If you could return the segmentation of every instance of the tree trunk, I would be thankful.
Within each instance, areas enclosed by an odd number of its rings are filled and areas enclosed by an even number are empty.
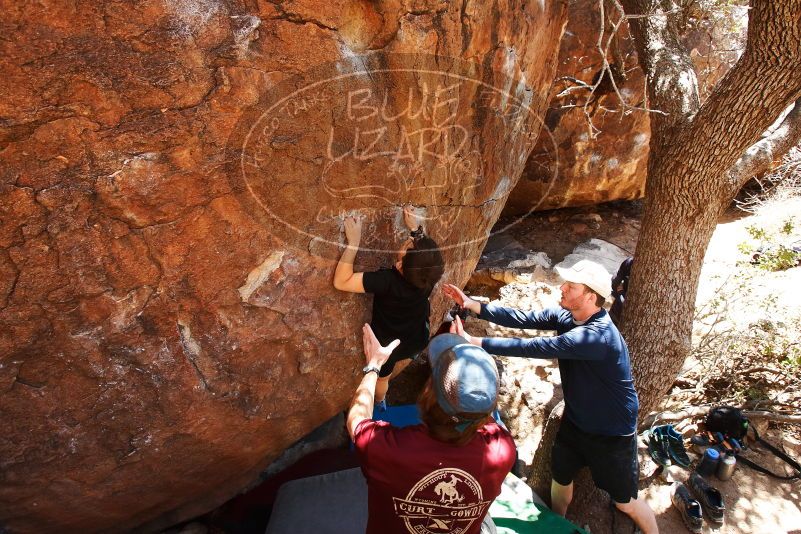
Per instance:
[[[725,203],[701,188],[666,188],[651,188],[641,227],[627,303],[624,335],[632,354],[632,365],[641,406],[641,414],[653,410],[673,382],[691,349],[692,320],[698,283],[705,251]],[[670,183],[668,177],[661,174],[672,165],[662,163],[657,154],[652,154],[654,170],[647,179],[664,184]],[[692,195],[702,196],[708,199],[706,203],[695,204]],[[636,287],[634,281],[641,281]]]
[[[686,51],[677,39],[676,15],[679,6],[667,0],[622,0],[627,14],[638,16],[630,20],[639,59],[645,73],[650,107],[667,113],[653,113],[645,208],[628,294],[623,331],[631,352],[633,368],[643,414],[653,410],[665,395],[690,351],[693,311],[704,254],[721,213],[727,207],[738,190],[727,172],[759,137],[801,93],[801,0],[778,2],[753,0],[750,15],[748,40],[744,54],[701,106],[698,96],[696,78]]]
[[[533,489],[544,501],[550,505],[551,471],[551,450],[562,418],[564,407],[564,401],[560,401],[552,410],[545,424],[541,438],[532,460],[532,474],[528,481],[528,483]]]
[[[801,94],[801,0],[778,2],[754,0],[750,14],[748,42],[744,54],[702,106],[698,95],[696,77],[688,53],[680,46],[676,16],[681,7],[670,0],[622,0],[627,14],[632,15],[631,27],[646,80],[650,107],[663,112],[653,114],[645,209],[628,293],[623,331],[631,351],[633,368],[643,413],[652,412],[669,388],[690,351],[693,313],[703,258],[717,222],[745,179],[740,172],[728,172],[736,164],[757,163],[743,160],[744,153],[790,104]],[[594,487],[586,471],[576,478],[572,511],[582,511],[580,522],[593,521],[593,531],[605,530],[612,517],[607,500]],[[532,486],[538,494],[550,500],[550,452],[561,418],[560,404],[550,415],[533,463]],[[773,146],[779,146],[784,139],[772,138]],[[798,113],[792,113],[789,118],[796,121]]]

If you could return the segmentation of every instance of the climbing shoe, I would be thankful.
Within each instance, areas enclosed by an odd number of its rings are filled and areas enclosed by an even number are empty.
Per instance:
[[[644,437],[647,443],[649,455],[656,464],[663,467],[669,467],[672,463],[668,452],[664,444],[659,435],[655,434],[652,429],[645,432]]]
[[[702,507],[698,501],[692,498],[687,487],[682,484],[675,484],[673,490],[671,497],[672,503],[681,515],[682,519],[686,526],[691,532],[698,533],[702,532],[703,518]]]
[[[691,462],[684,444],[682,435],[677,432],[671,425],[663,425],[662,438],[666,443],[666,447],[672,460],[678,465],[685,468],[689,466]]]
[[[721,493],[715,488],[710,485],[699,473],[693,471],[687,481],[686,485],[701,505],[703,510],[703,515],[710,521],[717,523],[722,523],[724,519],[725,505]]]
[[[683,437],[670,425],[663,425],[651,429],[650,432],[653,435],[658,448],[668,455],[670,462],[685,468],[690,465],[690,459],[687,454],[683,441]]]

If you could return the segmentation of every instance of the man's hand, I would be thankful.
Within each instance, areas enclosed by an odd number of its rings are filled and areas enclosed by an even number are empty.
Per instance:
[[[399,339],[392,341],[389,345],[385,347],[380,344],[368,323],[363,326],[363,343],[366,360],[367,365],[374,365],[380,368],[388,360],[392,352],[400,343]]]
[[[443,284],[443,290],[444,294],[463,308],[467,309],[478,315],[481,313],[481,306],[479,302],[470,298],[460,289],[454,285],[450,284]]]
[[[458,335],[466,339],[469,343],[480,347],[482,339],[479,337],[472,336],[467,333],[466,332],[459,316],[456,316],[454,320],[451,324],[450,333]]]
[[[378,379],[377,373],[369,372],[363,376],[350,405],[346,424],[351,440],[355,441],[355,432],[360,423],[366,419],[370,418],[373,412],[376,383]],[[367,364],[376,366],[380,368],[387,360],[394,349],[400,344],[400,340],[395,340],[385,347],[380,344],[369,325],[365,324],[363,328],[363,344]]]
[[[413,231],[418,229],[421,224],[420,218],[416,212],[416,208],[412,205],[406,205],[403,209],[403,215],[404,223],[408,229]]]
[[[352,216],[347,216],[344,221],[344,228],[347,241],[350,246],[358,247],[360,243],[362,228],[362,221],[360,217]]]

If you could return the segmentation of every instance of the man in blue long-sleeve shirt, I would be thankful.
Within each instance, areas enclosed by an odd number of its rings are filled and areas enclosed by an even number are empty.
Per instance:
[[[588,466],[596,485],[610,494],[618,509],[629,515],[645,534],[658,531],[653,512],[645,501],[637,498],[639,473],[636,432],[638,401],[632,378],[628,350],[624,340],[602,305],[611,292],[610,276],[602,266],[589,260],[582,260],[569,269],[556,269],[562,277],[560,308],[526,312],[491,304],[483,305],[467,296],[453,285],[445,285],[445,294],[484,320],[507,327],[556,331],[557,336],[528,338],[480,338],[466,334],[457,317],[455,329],[472,343],[482,347],[491,354],[558,359],[565,402],[565,411],[552,452],[552,482],[551,497],[553,510],[564,515],[572,498],[574,477],[581,467]]]

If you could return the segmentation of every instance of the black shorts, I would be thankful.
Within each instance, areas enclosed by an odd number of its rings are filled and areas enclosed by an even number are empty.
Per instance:
[[[410,359],[413,361],[418,357],[420,353],[416,352],[410,355],[401,355],[397,356],[393,353],[389,359],[384,363],[380,369],[379,374],[379,378],[385,378],[389,377],[392,373],[397,362],[406,359]]]
[[[595,485],[599,488],[607,491],[615,502],[623,504],[637,498],[639,474],[636,433],[629,436],[608,436],[586,433],[581,430],[567,418],[563,417],[552,451],[551,462],[553,479],[560,485],[569,485],[580,468],[588,465]]]

